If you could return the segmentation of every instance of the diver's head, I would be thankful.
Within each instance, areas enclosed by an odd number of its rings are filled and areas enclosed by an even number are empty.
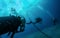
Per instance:
[[[36,17],[36,23],[42,22],[42,20],[39,16],[37,19]]]

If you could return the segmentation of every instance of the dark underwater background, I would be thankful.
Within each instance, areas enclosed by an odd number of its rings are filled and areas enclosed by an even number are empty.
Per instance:
[[[42,19],[42,22],[40,23],[35,24],[35,25],[31,24],[28,25],[28,24],[25,24],[25,31],[24,32],[17,33],[14,35],[14,38],[48,38],[51,37],[51,38],[60,38],[60,0],[0,0],[0,15],[1,17],[4,17],[4,16],[9,16],[10,13],[11,13],[10,9],[12,7],[16,9],[16,12],[20,15],[24,16],[26,20],[27,23],[30,22],[30,19],[31,19],[31,21],[35,22],[35,20],[37,17],[40,17]],[[10,36],[7,36],[8,33],[1,35],[2,38],[10,38]],[[57,19],[56,25],[53,24],[53,19]],[[45,35],[46,34],[50,37],[48,37]],[[41,33],[44,32],[45,34]],[[29,18],[31,18],[29,19]],[[35,26],[37,26],[35,27]],[[38,27],[36,28],[36,27]],[[37,28],[39,28],[37,29]],[[41,32],[41,31],[43,31]]]

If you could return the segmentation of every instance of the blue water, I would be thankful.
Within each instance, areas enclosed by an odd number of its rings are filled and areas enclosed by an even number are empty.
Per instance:
[[[9,16],[10,12],[11,13],[10,9],[13,8],[15,8],[18,14],[24,16],[26,20],[26,22],[30,22],[30,20],[31,19],[34,23],[35,19],[35,18],[39,17],[43,19],[41,20],[43,20],[41,24],[37,23],[39,24],[36,24],[37,27],[42,30],[46,28],[47,27],[54,26],[52,25],[53,23],[53,19],[55,18],[59,21],[58,24],[60,23],[60,2],[59,4],[60,0],[0,0],[0,16]],[[14,36],[14,38],[24,38],[24,36],[25,36],[29,37],[26,35],[29,35],[33,33],[40,31],[36,29],[33,24],[27,25],[26,23],[25,27],[25,31],[21,33],[16,33]],[[8,38],[11,37],[6,35],[8,34],[5,34],[1,36],[3,37],[1,38]],[[30,18],[29,20],[29,16]],[[27,14],[28,14],[28,15],[27,16]],[[33,36],[33,35],[32,34],[32,36]]]

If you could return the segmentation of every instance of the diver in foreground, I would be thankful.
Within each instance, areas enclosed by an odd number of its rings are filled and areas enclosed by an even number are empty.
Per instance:
[[[5,34],[5,33],[8,33],[8,37],[12,31],[12,35],[11,35],[11,38],[13,38],[13,37],[15,33],[18,33],[18,32],[23,32],[25,28],[25,18],[21,19],[21,17],[16,14],[16,12],[14,8],[11,9],[12,13],[14,13],[14,14],[10,14],[10,16],[6,16],[6,17],[0,17],[0,35]],[[20,28],[20,31],[17,30],[18,29],[18,27],[22,27]],[[9,32],[9,33],[8,32]]]

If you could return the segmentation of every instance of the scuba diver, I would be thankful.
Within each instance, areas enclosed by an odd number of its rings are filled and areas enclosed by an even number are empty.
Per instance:
[[[25,23],[27,24],[31,24],[31,23],[35,24],[38,23],[42,23],[42,19],[39,17],[35,19],[35,22],[30,21],[29,23]]]
[[[36,23],[42,23],[42,19],[38,17],[39,18],[34,19],[36,20]]]
[[[13,38],[14,34],[19,32],[23,32],[25,28],[25,18],[21,19],[22,17],[18,16],[18,13],[16,11],[15,8],[11,8],[11,13],[10,13],[10,16],[6,16],[6,17],[0,17],[0,35],[5,34],[5,33],[8,33],[8,37],[10,34],[12,32],[11,38]],[[19,26],[20,27],[20,30],[19,31],[17,30]],[[8,33],[9,32],[9,33]]]
[[[14,29],[17,31],[15,31],[16,33],[21,32],[23,32],[25,28],[25,23],[26,21],[24,17],[22,17],[18,16],[18,14],[15,9],[16,8],[11,8],[11,12],[10,16],[14,16],[19,18],[20,22],[20,26],[18,27],[20,27],[20,31],[16,30],[19,28]],[[10,33],[10,31],[8,34],[9,37]],[[12,38],[13,36],[15,34],[12,34]],[[22,19],[21,20],[21,18],[22,18]]]
[[[58,21],[55,17],[53,20],[53,25],[56,25]]]

